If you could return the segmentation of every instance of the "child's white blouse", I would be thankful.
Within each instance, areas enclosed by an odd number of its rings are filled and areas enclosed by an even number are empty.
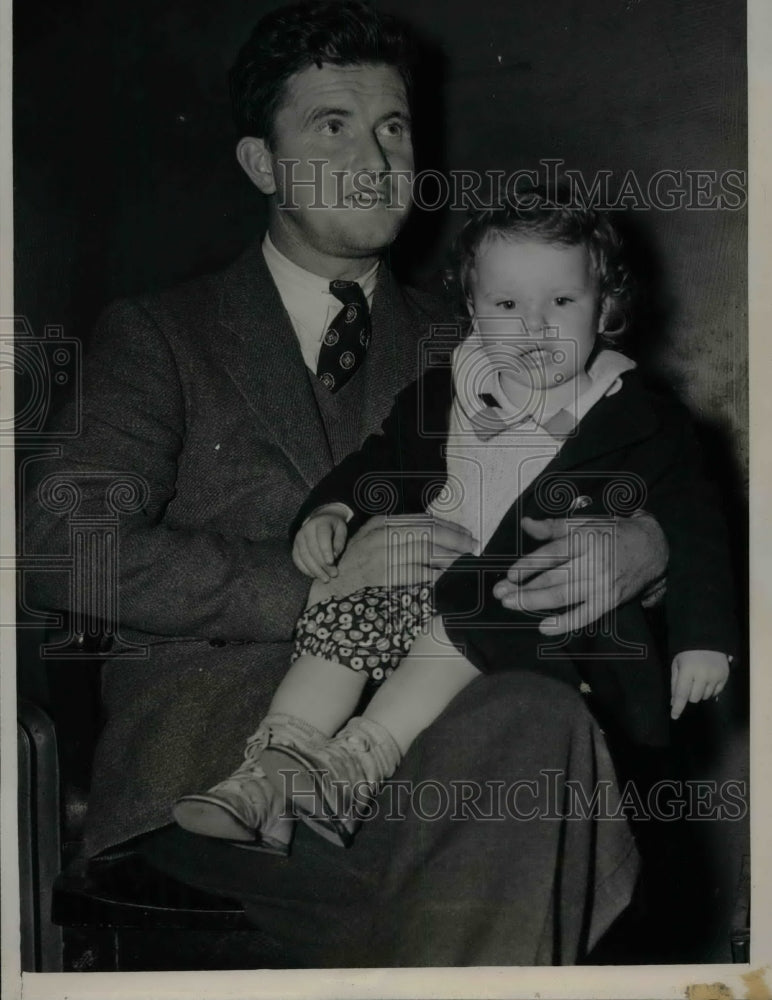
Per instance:
[[[525,389],[521,400],[510,401],[501,389],[500,372],[487,363],[484,349],[474,333],[456,349],[453,361],[454,398],[446,447],[447,479],[445,486],[428,507],[429,513],[467,528],[478,541],[475,555],[481,553],[511,505],[548,465],[559,451],[567,437],[576,432],[580,421],[602,397],[620,391],[622,373],[636,367],[632,360],[613,350],[601,350],[587,371],[591,384],[566,406],[550,413],[549,396]]]

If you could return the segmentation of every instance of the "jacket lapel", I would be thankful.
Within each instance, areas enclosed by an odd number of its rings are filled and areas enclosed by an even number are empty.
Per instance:
[[[221,353],[230,376],[267,436],[275,440],[309,486],[315,485],[332,466],[332,457],[309,377],[294,330],[264,260],[259,240],[251,246],[226,273],[218,320],[223,331]]]
[[[562,448],[544,472],[551,473],[576,468],[607,454],[611,454],[651,435],[659,425],[659,420],[647,400],[645,392],[638,376],[632,373],[623,376],[623,388],[615,394],[604,397],[595,404],[580,424],[577,433],[567,438]]]
[[[494,533],[486,549],[489,554],[501,551],[530,551],[540,545],[520,533],[520,518],[526,512],[540,518],[546,516],[528,508],[545,477],[582,468],[606,456],[610,456],[652,435],[660,425],[660,421],[647,399],[643,385],[635,373],[622,375],[624,382],[623,389],[614,395],[604,397],[592,408],[581,423],[577,434],[567,439],[561,450],[512,505]],[[609,461],[609,475],[620,468],[619,458]]]
[[[399,392],[419,377],[422,368],[421,346],[425,341],[434,317],[422,314],[417,307],[406,300],[406,294],[384,261],[381,265],[378,282],[373,299],[371,317],[373,337],[369,348],[367,362],[361,371],[364,378],[364,425],[370,427],[379,426],[382,420],[383,399],[393,401]]]

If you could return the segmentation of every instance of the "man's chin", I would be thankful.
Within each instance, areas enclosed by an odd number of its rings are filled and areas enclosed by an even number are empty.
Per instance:
[[[377,254],[386,250],[395,240],[406,221],[406,214],[384,217],[385,211],[378,212],[378,219],[373,212],[368,219],[367,210],[356,210],[355,214],[340,231],[340,243],[360,256]]]

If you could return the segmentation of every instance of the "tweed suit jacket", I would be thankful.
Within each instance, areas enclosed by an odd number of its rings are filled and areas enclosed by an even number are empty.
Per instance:
[[[592,707],[609,734],[636,744],[662,746],[669,740],[670,657],[683,650],[704,649],[737,654],[738,642],[726,528],[715,493],[704,473],[688,413],[679,402],[646,386],[636,371],[623,374],[623,388],[596,403],[549,464],[511,505],[480,556],[462,556],[437,581],[434,601],[451,641],[484,673],[516,668],[536,670],[577,686],[589,681]],[[573,497],[586,500],[581,516],[609,518],[641,507],[654,514],[666,534],[670,548],[665,606],[668,662],[663,662],[661,644],[637,598],[627,602],[593,625],[566,638],[546,638],[535,628],[542,617],[504,608],[491,592],[515,560],[541,545],[521,530],[521,518],[566,517]],[[423,512],[446,480],[445,443],[448,435],[452,397],[451,367],[438,365],[401,393],[384,427],[317,485],[300,511],[292,530],[317,506],[334,501],[344,502],[355,512],[348,529],[351,534],[372,514]]]
[[[179,795],[207,787],[239,765],[245,737],[253,731],[287,665],[295,620],[305,604],[309,582],[293,567],[288,536],[289,523],[311,488],[333,467],[333,458],[311,382],[294,331],[256,243],[228,268],[162,294],[115,303],[100,320],[83,369],[83,432],[56,458],[38,462],[28,492],[26,534],[29,551],[66,555],[69,544],[69,520],[38,501],[37,486],[51,476],[75,479],[80,496],[79,515],[98,515],[105,510],[105,475],[138,483],[140,507],[119,517],[117,627],[123,644],[140,643],[144,656],[115,655],[103,668],[104,725],[96,752],[86,828],[86,850],[90,856],[170,822],[170,806]],[[420,341],[432,323],[447,318],[436,299],[399,285],[383,265],[372,305],[372,343],[364,365],[337,397],[358,443],[381,425],[398,391],[416,376]],[[68,609],[71,594],[64,574],[39,573],[33,581],[33,599],[41,607]]]

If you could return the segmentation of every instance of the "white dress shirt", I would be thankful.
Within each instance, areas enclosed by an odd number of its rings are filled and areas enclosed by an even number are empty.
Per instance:
[[[262,246],[264,258],[295,331],[306,366],[315,374],[322,339],[333,320],[343,307],[341,302],[329,292],[330,280],[314,274],[297,265],[280,252],[266,233]],[[364,275],[357,279],[370,308],[377,282],[379,265],[377,261]]]

